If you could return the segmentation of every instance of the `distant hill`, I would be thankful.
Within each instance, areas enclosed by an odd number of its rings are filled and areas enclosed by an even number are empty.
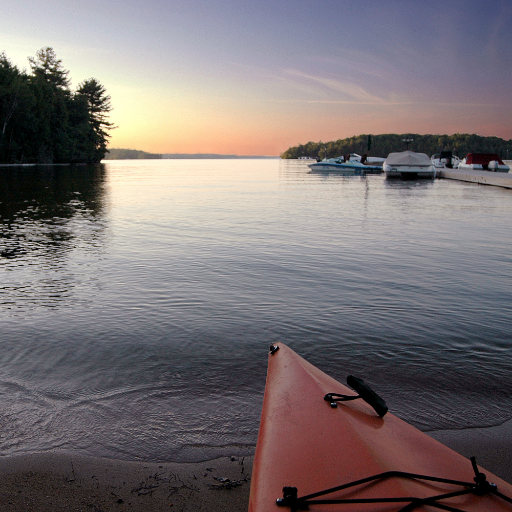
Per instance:
[[[328,157],[336,157],[350,153],[367,154],[371,156],[387,157],[391,152],[400,152],[409,149],[416,152],[425,153],[429,156],[444,150],[450,150],[463,159],[469,152],[490,153],[496,153],[503,159],[512,158],[512,140],[506,140],[496,137],[484,137],[473,134],[435,135],[407,134],[361,135],[329,142],[310,142],[290,148],[281,154],[282,159],[293,159],[303,156],[309,156],[315,158],[324,158],[326,152]]]
[[[103,160],[140,159],[161,159],[163,155],[149,153],[142,151],[130,149],[125,149],[113,148],[108,150]]]
[[[242,159],[253,158],[257,159],[280,158],[277,156],[267,156],[251,155],[245,156],[230,154],[205,154],[201,153],[191,154],[174,153],[160,154],[154,154],[138,150],[113,148],[109,149],[104,159],[107,160],[132,159]]]
[[[161,156],[165,159],[245,159],[250,158],[259,159],[278,158],[278,156],[267,156],[251,155],[247,155],[221,154],[204,154],[200,153],[192,154],[179,154],[175,153],[173,154],[164,154]]]

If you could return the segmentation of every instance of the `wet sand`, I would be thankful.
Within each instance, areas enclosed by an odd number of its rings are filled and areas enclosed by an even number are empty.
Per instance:
[[[131,462],[79,456],[61,453],[38,454],[0,458],[0,500],[2,512],[158,512],[162,511],[173,512],[200,511],[217,512],[246,511],[248,502],[253,457],[237,458],[223,458],[201,463],[153,463]]]
[[[508,482],[512,484],[512,419],[499,426],[484,428],[478,428],[459,430],[448,430],[427,432],[427,434],[468,458],[474,455],[479,466]]]
[[[0,500],[3,512],[156,512],[164,511],[177,512],[199,511],[216,512],[247,512],[253,457],[227,457],[200,463],[154,463],[132,462],[86,457],[65,453],[46,453],[0,458]],[[475,455],[480,466],[508,482],[512,482],[512,420],[500,426],[491,428],[428,432],[431,436],[467,457]]]

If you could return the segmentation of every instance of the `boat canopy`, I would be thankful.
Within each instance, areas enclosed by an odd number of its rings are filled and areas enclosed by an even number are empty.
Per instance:
[[[485,153],[469,153],[466,157],[466,164],[488,165],[492,161],[497,161],[500,165],[504,165],[504,163],[501,159],[497,154]]]
[[[391,153],[387,156],[386,163],[391,166],[410,166],[421,167],[426,166],[430,167],[432,164],[431,160],[426,154],[422,153],[418,153],[410,151]]]

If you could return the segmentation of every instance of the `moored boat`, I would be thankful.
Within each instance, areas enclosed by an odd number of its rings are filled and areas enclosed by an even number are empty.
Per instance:
[[[433,155],[431,158],[432,163],[436,169],[451,169],[458,168],[460,162],[460,158],[452,153],[452,151],[442,151],[441,153]]]
[[[469,153],[460,163],[458,167],[460,169],[466,169],[482,171],[509,172],[510,167],[502,161],[502,160],[497,154],[487,153]]]
[[[383,169],[386,174],[386,177],[411,178],[435,178],[436,174],[436,170],[431,160],[426,154],[413,152],[406,150],[408,151],[400,152],[390,153],[383,164]]]
[[[267,512],[308,510],[312,511],[391,512],[419,510],[483,511],[512,512],[512,486],[478,467],[474,458],[470,461],[388,412],[384,402],[360,379],[349,377],[348,383],[356,392],[341,384],[302,358],[283,343],[271,345],[261,420],[253,468],[248,512]]]
[[[310,164],[307,166],[313,171],[339,171],[346,175],[360,175],[368,173],[379,172],[383,171],[379,165],[366,165],[363,160],[361,163],[361,158],[359,155],[351,154],[350,156],[325,159],[321,161]]]
[[[353,153],[351,153],[351,159],[355,159],[358,160],[367,165],[374,165],[382,167],[383,164],[386,158],[368,156],[366,155],[361,156],[357,154]]]

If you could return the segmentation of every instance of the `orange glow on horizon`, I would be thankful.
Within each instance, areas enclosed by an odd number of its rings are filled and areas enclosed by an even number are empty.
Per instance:
[[[122,126],[112,132],[109,148],[135,149],[153,153],[177,153],[190,154],[203,153],[270,156],[278,156],[290,147],[310,141],[322,141],[326,142],[364,134],[408,133],[450,135],[457,133],[476,133],[482,136],[495,136],[508,140],[512,139],[512,131],[509,124],[500,123],[490,119],[480,123],[477,130],[471,119],[447,119],[443,124],[429,117],[420,116],[404,119],[405,116],[376,116],[372,121],[362,116],[355,120],[326,116],[328,119],[294,119],[287,124],[285,119],[268,121],[268,126],[246,125],[225,119],[220,128],[213,119],[203,120],[196,125],[192,122],[180,128],[169,122],[152,125],[151,123]]]

